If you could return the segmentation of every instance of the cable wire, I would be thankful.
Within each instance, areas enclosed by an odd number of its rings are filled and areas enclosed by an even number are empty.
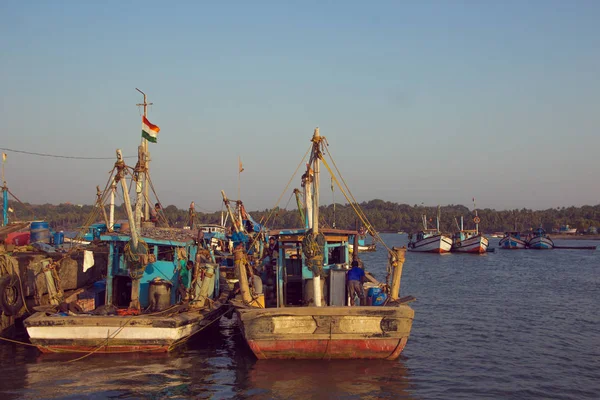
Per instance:
[[[114,160],[115,157],[91,157],[73,156],[55,155],[46,153],[42,153],[32,152],[20,150],[5,148],[0,147],[0,150],[31,155],[37,156],[68,159],[89,160]],[[134,158],[138,156],[123,156],[123,158]]]

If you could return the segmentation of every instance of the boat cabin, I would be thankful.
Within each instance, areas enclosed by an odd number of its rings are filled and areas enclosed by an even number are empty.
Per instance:
[[[179,277],[181,266],[178,261],[182,259],[194,261],[198,248],[193,239],[183,237],[173,240],[160,235],[148,236],[141,237],[148,247],[148,253],[150,257],[149,264],[136,276],[132,273],[128,264],[127,249],[126,245],[131,239],[129,235],[113,234],[101,235],[99,239],[109,244],[109,253],[106,283],[106,291],[105,300],[106,304],[120,308],[129,307],[132,298],[132,284],[136,282],[135,278],[139,278],[139,301],[141,309],[146,309],[152,305],[151,292],[151,285],[162,285],[162,292],[169,296],[169,305],[175,305],[178,301]],[[218,278],[215,282],[215,293],[219,293]],[[190,288],[192,277],[192,270],[190,275],[186,289]]]
[[[439,231],[436,229],[424,229],[426,230],[419,231],[417,234],[416,239],[417,241],[425,239],[439,234]]]
[[[521,240],[521,232],[517,231],[507,231],[506,233],[505,231],[504,237],[512,237]]]
[[[461,241],[477,236],[478,234],[477,230],[462,230],[457,232],[453,235],[453,239],[456,240]]]
[[[267,277],[266,303],[267,307],[284,307],[310,305],[313,295],[313,273],[307,264],[306,249],[303,248],[303,241],[308,229],[292,229],[290,230],[271,231],[271,236],[275,237],[278,250],[277,263],[273,270],[274,277]],[[329,229],[320,230],[325,240],[323,247],[323,271],[321,278],[323,305],[336,306],[343,306],[347,304],[346,285],[346,274],[350,267],[352,259],[350,255],[349,246],[358,232],[349,230]],[[277,283],[272,289],[268,284],[270,280]],[[269,268],[266,274],[270,274]]]

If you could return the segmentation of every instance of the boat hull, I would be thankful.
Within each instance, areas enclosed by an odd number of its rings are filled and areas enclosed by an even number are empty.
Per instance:
[[[408,251],[420,252],[439,253],[439,254],[451,252],[452,242],[451,238],[441,235],[436,235],[424,239],[409,243]]]
[[[230,310],[230,306],[222,306],[210,311],[194,311],[184,312],[171,316],[95,316],[91,315],[73,316],[49,316],[42,312],[36,313],[24,321],[31,343],[37,346],[43,353],[92,351],[96,353],[151,352],[166,352],[220,318],[225,313]]]
[[[533,237],[528,243],[528,247],[532,249],[539,249],[541,250],[546,249],[552,249],[554,248],[554,244],[553,242],[550,238],[546,237]]]
[[[267,309],[237,308],[237,312],[240,320],[244,336],[250,348],[258,359],[385,359],[392,360],[397,359],[404,348],[408,339],[414,316],[414,312],[407,304],[391,307],[302,307]]]
[[[505,249],[525,249],[527,245],[528,244],[524,241],[516,238],[512,236],[507,236],[500,240],[499,244],[500,248]]]
[[[483,236],[476,236],[460,241],[456,241],[453,243],[452,250],[453,252],[481,254],[486,253],[489,243],[488,239]]]

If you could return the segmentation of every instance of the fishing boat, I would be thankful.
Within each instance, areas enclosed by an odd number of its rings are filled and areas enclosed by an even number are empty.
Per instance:
[[[377,250],[376,243],[372,243],[368,244],[366,243],[364,238],[360,238],[360,233],[359,231],[358,248],[358,252],[373,252]],[[352,243],[350,244],[349,245],[349,251],[352,252],[354,251],[354,244]]]
[[[437,225],[435,229],[427,229],[427,220],[426,215],[422,215],[423,230],[419,231],[413,236],[411,233],[409,236],[408,251],[423,252],[437,253],[441,254],[450,252],[452,245],[452,239],[449,237],[442,234],[439,228],[440,218],[439,211],[440,211],[438,206]]]
[[[520,232],[516,231],[509,232],[505,232],[503,238],[502,238],[499,243],[500,248],[505,249],[524,249],[528,246],[526,240],[522,239]]]
[[[554,249],[554,243],[551,238],[547,235],[545,230],[541,227],[533,231],[532,236],[528,239],[527,244],[528,248],[535,249]]]
[[[483,234],[479,232],[479,225],[480,219],[477,215],[477,211],[475,209],[475,216],[473,219],[475,226],[475,230],[464,230],[463,219],[461,216],[460,230],[453,235],[453,243],[451,251],[453,252],[466,253],[481,254],[486,253],[489,245],[489,241]]]
[[[77,307],[61,297],[60,280],[53,281],[51,306],[34,314],[24,321],[31,342],[42,352],[80,352],[103,353],[140,352],[166,352],[183,343],[230,311],[231,307],[219,299],[219,267],[214,258],[212,248],[203,248],[196,243],[198,232],[187,229],[163,228],[162,223],[142,222],[142,205],[148,215],[150,206],[149,197],[142,192],[149,181],[146,155],[147,149],[143,140],[138,153],[138,166],[135,170],[125,165],[121,152],[117,149],[117,160],[102,196],[104,200],[110,195],[110,217],[108,221],[109,230],[96,240],[106,244],[108,251],[105,280],[97,291],[78,294],[77,300],[82,300],[81,295],[89,298],[88,307]],[[114,202],[117,184],[122,186],[129,231],[122,226],[120,232],[113,230]],[[135,183],[137,198],[133,212],[126,177],[127,171],[134,171],[131,180]],[[97,208],[104,210],[104,204],[97,203]]]
[[[63,232],[53,232],[48,221],[31,220],[19,221],[10,219],[9,194],[20,204],[19,199],[10,192],[4,176],[4,163],[7,157],[2,157],[2,217],[0,229],[0,337],[14,337],[21,334],[22,321],[30,315],[32,308],[49,304],[53,297],[48,284],[48,278],[56,277],[61,283],[61,293],[67,298],[100,279],[106,272],[100,265],[106,265],[106,249],[98,245],[81,246],[65,248],[62,244]]]
[[[325,140],[316,128],[312,140],[312,152],[303,181],[306,216],[304,228],[271,230],[270,234],[276,242],[274,258],[271,268],[267,269],[266,286],[272,286],[273,301],[260,302],[257,295],[249,285],[248,267],[250,263],[243,246],[238,245],[234,251],[235,274],[239,277],[240,294],[230,301],[235,307],[244,339],[258,359],[397,359],[405,346],[410,334],[414,312],[406,303],[415,299],[411,296],[399,299],[400,283],[406,248],[389,248],[390,262],[389,269],[391,282],[381,283],[373,282],[374,289],[383,291],[386,299],[383,305],[348,306],[354,304],[354,299],[349,299],[345,280],[352,259],[358,262],[358,254],[354,253],[351,258],[349,250],[350,238],[356,238],[358,231],[337,229],[320,229],[319,224],[319,170],[321,162],[331,171],[323,153]],[[365,218],[365,225],[374,238],[381,239]],[[333,179],[340,187],[339,180]]]

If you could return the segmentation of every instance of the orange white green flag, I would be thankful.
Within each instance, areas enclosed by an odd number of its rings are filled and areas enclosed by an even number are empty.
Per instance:
[[[149,141],[149,142],[156,143],[157,141],[157,137],[160,130],[161,129],[157,126],[149,122],[147,118],[144,115],[142,118],[142,137]]]

